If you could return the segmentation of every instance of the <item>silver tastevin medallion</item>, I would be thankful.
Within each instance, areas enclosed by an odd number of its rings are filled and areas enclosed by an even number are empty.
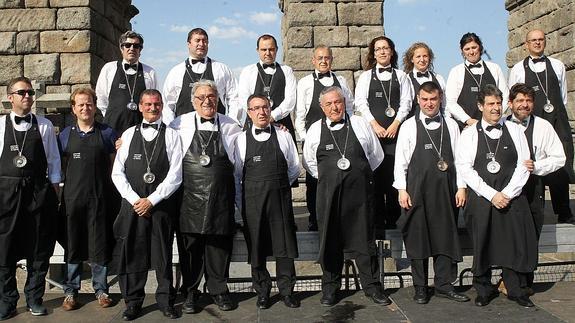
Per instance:
[[[268,96],[268,100],[269,102],[270,108],[272,108],[274,104],[274,102],[271,98],[271,97]]]
[[[27,164],[27,160],[25,156],[21,155],[17,155],[17,156],[13,158],[13,164],[18,168],[22,168]]]
[[[395,116],[396,112],[395,111],[391,106],[388,106],[385,111],[385,114],[386,116],[391,118]]]
[[[437,166],[440,171],[445,172],[448,168],[448,163],[444,160],[442,159],[437,162]]]
[[[548,113],[552,113],[554,111],[554,107],[553,104],[551,104],[549,100],[548,100],[546,104],[543,106],[543,110]]]
[[[209,156],[204,153],[202,153],[199,158],[200,165],[204,167],[208,166],[210,164],[211,160]]]
[[[349,169],[350,165],[350,161],[347,158],[343,157],[339,159],[338,159],[337,163],[337,167],[342,170],[346,170]]]
[[[155,174],[152,173],[149,168],[148,168],[146,173],[144,173],[143,178],[144,182],[148,184],[150,184],[154,182],[155,180]]]
[[[487,165],[487,169],[490,173],[495,174],[499,172],[501,168],[500,162],[499,164],[495,159],[492,159]]]
[[[130,101],[127,105],[127,108],[130,110],[134,111],[138,109],[138,107],[136,103],[132,101],[131,103]]]

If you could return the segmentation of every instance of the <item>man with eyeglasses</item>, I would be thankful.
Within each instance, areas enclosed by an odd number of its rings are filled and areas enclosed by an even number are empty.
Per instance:
[[[519,83],[524,83],[533,88],[535,93],[533,114],[550,122],[559,136],[565,150],[566,160],[565,166],[544,177],[544,183],[549,187],[554,213],[558,215],[558,222],[575,224],[575,219],[569,205],[569,183],[575,183],[575,175],[573,171],[573,164],[574,154],[572,133],[567,112],[567,93],[566,70],[564,64],[556,58],[546,56],[544,52],[546,45],[545,33],[541,30],[535,29],[527,33],[525,46],[529,53],[528,57],[514,65],[510,72],[509,79],[509,86]]]
[[[277,285],[284,304],[290,308],[300,307],[300,302],[293,294],[296,278],[294,260],[298,255],[296,229],[292,204],[291,183],[297,180],[300,172],[299,158],[296,146],[289,133],[271,125],[272,113],[268,97],[263,95],[253,94],[247,100],[248,114],[253,124],[236,138],[235,149],[236,204],[241,210],[246,229],[245,233],[249,254],[249,262],[251,263],[252,285],[258,295],[256,305],[258,309],[267,309],[270,305],[271,278],[266,266],[266,257],[275,256]]]
[[[312,63],[315,71],[299,80],[297,88],[297,97],[295,127],[300,140],[305,142],[306,132],[312,124],[323,116],[323,112],[319,104],[319,94],[325,88],[329,86],[336,86],[342,88],[344,94],[346,99],[346,111],[348,115],[353,115],[353,95],[349,88],[344,77],[331,71],[333,60],[333,53],[330,47],[323,45],[317,45],[313,52]],[[317,184],[317,180],[306,171],[306,197],[307,207],[310,214],[308,228],[309,232],[318,230],[315,206]]]
[[[243,126],[245,121],[250,122],[246,115],[247,112],[245,103],[250,95],[254,94],[266,96],[269,100],[271,111],[271,122],[276,122],[285,126],[290,132],[295,143],[295,129],[291,118],[291,114],[295,107],[296,99],[296,88],[297,84],[293,71],[289,66],[280,64],[276,62],[277,48],[277,41],[272,35],[264,34],[258,38],[256,50],[259,56],[259,63],[249,65],[242,70],[239,80],[239,99],[243,106],[240,112],[239,120]]]
[[[155,89],[157,85],[156,73],[153,68],[139,61],[144,42],[143,36],[133,31],[127,31],[119,37],[119,45],[122,56],[121,60],[106,63],[101,70],[96,85],[97,105],[103,116],[103,122],[113,128],[120,135],[128,128],[141,122],[142,116],[138,109],[138,104],[141,92],[147,89]]]
[[[218,92],[215,82],[208,80],[200,80],[192,85],[192,101],[195,111],[181,115],[169,125],[178,132],[182,141],[183,171],[181,191],[181,201],[179,207],[178,245],[183,284],[180,291],[187,296],[182,308],[183,312],[189,314],[197,313],[199,308],[197,303],[200,295],[199,287],[204,276],[209,293],[220,310],[228,311],[236,307],[230,297],[227,285],[235,227],[234,215],[235,211],[234,202],[235,194],[234,171],[234,142],[241,129],[233,119],[217,112]]]
[[[236,81],[230,68],[226,65],[209,57],[208,56],[209,41],[207,32],[201,28],[194,28],[187,34],[187,44],[189,56],[186,60],[173,67],[168,74],[164,83],[163,92],[166,103],[166,109],[164,109],[163,116],[164,121],[169,124],[175,118],[185,113],[195,111],[192,102],[192,94],[191,90],[194,83],[203,80],[211,80],[216,83],[218,90],[218,101],[217,112],[228,116],[237,121],[238,97]]]
[[[26,258],[27,277],[24,289],[27,308],[35,316],[48,314],[42,300],[45,290],[45,280],[55,243],[54,227],[58,199],[57,195],[61,178],[60,159],[55,132],[52,123],[47,119],[31,112],[35,93],[30,80],[24,76],[10,80],[7,86],[7,97],[11,105],[11,111],[9,115],[0,116],[0,320],[5,320],[15,315],[19,295],[16,282],[16,262]]]

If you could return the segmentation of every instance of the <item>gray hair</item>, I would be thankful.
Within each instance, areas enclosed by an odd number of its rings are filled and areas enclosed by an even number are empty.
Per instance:
[[[315,56],[316,51],[320,49],[327,49],[328,51],[330,56],[333,56],[332,48],[328,46],[323,44],[316,45],[313,51],[313,56]]]
[[[345,102],[345,97],[341,88],[337,86],[330,86],[325,88],[320,92],[319,99],[320,105],[325,95],[331,92],[336,92],[339,94],[340,98],[344,100]]]
[[[127,31],[121,35],[119,39],[119,43],[120,47],[123,43],[125,43],[128,38],[138,38],[141,45],[142,47],[144,44],[144,40],[141,34],[138,33],[133,31]]]
[[[218,95],[218,91],[216,83],[214,81],[205,79],[202,79],[198,81],[194,83],[193,83],[191,91],[192,95],[194,95],[197,89],[204,86],[210,87],[215,93],[217,97]]]

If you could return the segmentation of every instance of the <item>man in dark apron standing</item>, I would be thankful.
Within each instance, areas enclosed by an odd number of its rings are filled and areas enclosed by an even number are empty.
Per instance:
[[[300,172],[299,158],[295,144],[288,132],[280,130],[271,124],[271,110],[267,96],[253,94],[247,101],[249,116],[253,125],[236,138],[235,149],[236,204],[240,207],[246,228],[245,232],[252,272],[252,285],[258,295],[256,305],[260,310],[270,307],[270,293],[272,286],[270,275],[266,267],[266,256],[274,256],[276,261],[276,269],[277,285],[285,305],[291,308],[300,307],[300,301],[293,296],[293,290],[296,283],[294,260],[298,255],[296,232],[292,203],[291,184],[296,180]]]
[[[462,261],[456,218],[458,208],[464,206],[466,199],[466,184],[456,174],[454,162],[454,152],[459,139],[459,128],[456,122],[450,118],[445,118],[440,112],[442,93],[440,85],[432,81],[427,81],[419,87],[417,96],[419,108],[417,114],[403,123],[398,136],[395,157],[394,186],[399,192],[399,202],[403,212],[397,223],[402,231],[407,254],[411,261],[411,269],[415,290],[414,300],[419,304],[425,304],[429,301],[428,284],[428,272],[429,258],[433,256],[435,295],[464,303],[470,300],[467,296],[456,292],[451,284],[453,277],[457,275],[455,263]]]
[[[45,290],[45,279],[49,265],[49,259],[53,252],[55,243],[54,224],[56,220],[56,211],[58,202],[57,193],[61,179],[61,168],[56,136],[51,121],[31,113],[35,92],[28,78],[18,77],[10,81],[7,86],[8,99],[12,107],[10,114],[0,117],[0,320],[8,319],[16,313],[16,307],[19,296],[16,281],[16,262],[26,258],[27,277],[24,289],[27,307],[33,315],[46,315],[47,311],[42,303]]]
[[[320,95],[320,103],[325,116],[318,120],[309,128],[304,148],[304,165],[309,172],[318,179],[317,202],[317,210],[320,238],[319,262],[323,269],[321,305],[332,306],[337,303],[337,292],[341,286],[341,274],[344,261],[344,252],[354,258],[358,268],[362,287],[366,295],[377,304],[389,305],[391,301],[384,293],[379,280],[379,269],[376,254],[373,218],[375,213],[373,172],[382,162],[384,154],[378,139],[372,129],[362,117],[345,115],[345,99],[340,88],[334,86],[324,89]]]
[[[182,153],[180,139],[176,131],[167,127],[162,121],[161,116],[163,105],[160,91],[150,89],[143,91],[140,100],[140,110],[143,116],[143,122],[125,131],[121,137],[122,146],[118,149],[112,172],[112,180],[123,198],[120,212],[117,217],[113,228],[116,244],[114,256],[118,270],[120,288],[127,307],[123,314],[124,320],[133,320],[139,316],[145,295],[145,287],[149,268],[155,269],[157,282],[156,301],[165,318],[176,319],[178,315],[174,308],[175,293],[172,276],[172,248],[176,209],[176,199],[174,193],[181,184]]]
[[[524,307],[534,306],[525,292],[527,285],[527,274],[535,270],[538,261],[536,229],[526,196],[522,190],[529,177],[529,172],[524,162],[529,159],[529,146],[520,126],[510,122],[502,124],[502,92],[494,85],[488,84],[480,91],[478,97],[478,106],[482,114],[481,120],[463,131],[456,152],[456,165],[458,174],[474,192],[470,194],[465,211],[465,218],[473,243],[473,285],[477,292],[475,306],[486,306],[496,294],[495,288],[491,283],[491,266],[501,266],[503,280],[507,288],[508,298]]]
[[[233,119],[217,112],[217,104],[218,94],[216,84],[209,80],[199,80],[192,88],[192,98],[195,111],[178,116],[170,125],[179,133],[182,143],[183,164],[182,195],[178,229],[181,237],[178,243],[183,282],[182,291],[188,294],[182,311],[189,314],[198,312],[197,301],[200,293],[199,288],[202,278],[205,277],[210,295],[221,310],[225,311],[233,309],[235,305],[230,298],[227,284],[233,243],[235,206],[234,205],[235,194],[234,171],[234,142],[241,129]]]
[[[67,279],[64,290],[66,296],[62,305],[63,310],[74,310],[78,308],[77,296],[81,286],[82,262],[88,261],[92,269],[92,284],[100,307],[109,307],[112,302],[108,295],[108,285],[107,280],[108,266],[111,256],[111,247],[113,243],[111,225],[112,214],[107,213],[109,192],[114,189],[110,176],[115,153],[115,142],[118,138],[116,132],[109,126],[95,121],[96,105],[96,94],[91,88],[77,88],[71,95],[72,112],[76,118],[76,123],[60,131],[59,138],[63,155],[62,161],[64,173],[63,206],[65,210],[67,231]]]

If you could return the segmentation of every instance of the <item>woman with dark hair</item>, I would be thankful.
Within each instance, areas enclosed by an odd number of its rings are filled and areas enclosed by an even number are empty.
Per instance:
[[[464,62],[452,68],[449,74],[446,86],[446,98],[447,110],[456,121],[458,121],[460,128],[474,124],[481,118],[481,113],[477,106],[477,95],[481,89],[488,84],[492,84],[498,87],[504,95],[502,102],[507,102],[507,95],[509,91],[505,77],[500,67],[496,64],[491,62],[483,61],[480,56],[484,53],[483,43],[480,38],[474,33],[465,33],[460,40],[460,47]],[[504,106],[504,115],[507,109],[506,106]]]
[[[376,206],[376,232],[382,232],[384,228],[395,228],[395,223],[400,214],[400,208],[398,202],[398,192],[392,187],[396,136],[400,125],[407,117],[412,107],[412,87],[408,76],[402,71],[398,69],[398,55],[392,40],[384,36],[380,36],[373,39],[369,45],[367,59],[365,65],[366,69],[359,77],[355,93],[356,100],[355,102],[356,108],[370,125],[378,137],[385,154],[384,162],[374,171]]]
[[[431,48],[426,43],[420,42],[416,42],[409,47],[403,56],[403,63],[404,71],[409,77],[411,81],[413,92],[412,110],[409,115],[411,116],[417,114],[419,107],[417,100],[417,95],[420,85],[429,81],[433,82],[439,86],[444,93],[445,89],[445,81],[443,77],[434,71],[433,61],[434,59],[434,54]],[[440,110],[443,112],[445,107],[445,97],[442,93],[442,102]]]

